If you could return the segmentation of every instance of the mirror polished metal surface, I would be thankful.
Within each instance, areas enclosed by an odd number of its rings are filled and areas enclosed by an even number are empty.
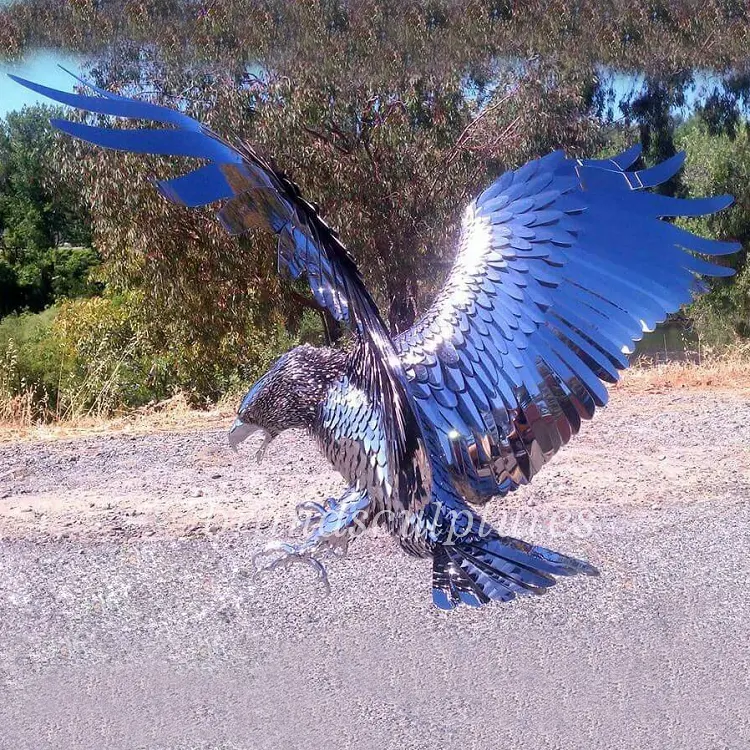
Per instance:
[[[229,438],[233,445],[257,431],[268,441],[289,427],[305,427],[350,486],[339,500],[299,506],[313,526],[307,539],[299,545],[273,543],[268,570],[297,560],[313,566],[327,586],[327,576],[317,556],[326,551],[343,551],[357,531],[372,525],[386,526],[409,554],[433,557],[433,601],[438,607],[475,606],[548,590],[558,576],[597,573],[591,564],[497,533],[466,504],[481,504],[526,484],[608,399],[606,384],[616,382],[637,339],[705,288],[701,276],[728,276],[733,271],[714,259],[739,250],[739,244],[704,239],[662,219],[710,214],[732,204],[730,196],[685,200],[648,192],[681,169],[683,153],[647,170],[631,170],[641,151],[637,146],[609,160],[574,160],[557,151],[503,175],[466,207],[454,268],[433,305],[411,329],[392,340],[350,254],[292,182],[265,163],[246,143],[231,144],[179,111],[109,93],[82,81],[96,96],[60,92],[13,77],[19,83],[54,100],[92,113],[148,120],[169,126],[162,129],[119,130],[55,119],[58,129],[100,146],[134,152],[199,158],[208,162],[187,175],[155,184],[167,200],[191,207],[220,202],[216,214],[228,231],[238,234],[258,226],[277,235],[279,269],[308,281],[313,298],[355,333],[356,343],[350,352],[302,346],[286,354],[253,386],[241,405]]]

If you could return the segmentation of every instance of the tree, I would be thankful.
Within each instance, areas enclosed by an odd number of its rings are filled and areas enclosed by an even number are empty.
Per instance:
[[[597,151],[608,134],[595,117],[601,67],[646,74],[647,88],[628,114],[650,139],[654,156],[672,151],[671,106],[681,96],[693,70],[703,67],[734,76],[745,72],[750,31],[743,2],[658,2],[532,0],[523,4],[497,0],[313,1],[255,0],[103,0],[65,3],[31,0],[0,11],[0,48],[16,56],[28,45],[59,46],[88,55],[93,78],[100,84],[180,107],[225,135],[240,134],[297,180],[354,252],[394,331],[403,329],[431,300],[453,258],[453,243],[466,200],[500,172],[560,145],[577,155]],[[233,341],[240,360],[251,332],[298,325],[303,307],[313,303],[274,275],[273,248],[268,237],[251,237],[238,243],[224,236],[209,213],[182,211],[164,203],[142,179],[149,173],[164,176],[180,172],[183,165],[101,152],[62,142],[66,180],[80,179],[90,207],[96,243],[107,259],[107,275],[114,287],[142,287],[167,340],[175,337],[213,362]]]
[[[145,15],[160,13],[159,32],[146,41],[139,37],[137,21],[125,41],[97,54],[92,74],[102,85],[141,92],[150,99],[181,106],[223,134],[240,133],[301,183],[304,194],[317,202],[357,257],[394,331],[406,328],[433,297],[452,259],[458,225],[467,200],[501,171],[558,145],[581,151],[595,130],[585,116],[593,69],[536,60],[499,60],[487,23],[489,10],[480,3],[465,10],[433,4],[403,8],[375,2],[350,7],[333,3],[259,4],[250,10],[238,3],[213,3],[189,30],[169,12],[169,5],[141,6]],[[97,244],[108,258],[111,280],[124,285],[145,285],[166,314],[194,321],[196,339],[215,338],[216,330],[245,330],[252,317],[298,321],[301,299],[273,278],[273,249],[265,237],[238,244],[222,236],[206,213],[192,216],[165,205],[143,181],[145,173],[169,173],[175,166],[75,148],[67,158],[72,172],[83,167]],[[220,324],[208,309],[226,309],[228,318]],[[394,13],[403,23],[401,35],[393,35]],[[260,303],[260,314],[247,312]]]
[[[67,186],[54,179],[56,169],[49,157],[53,150],[55,135],[49,122],[50,118],[60,114],[60,110],[45,106],[25,107],[21,112],[11,112],[0,124],[0,225],[4,250],[12,254],[49,248],[65,242],[77,245],[87,244],[90,238],[85,216],[81,211],[75,197]]]
[[[37,311],[52,303],[55,298],[72,294],[93,293],[97,287],[88,283],[88,270],[98,263],[98,257],[89,249],[58,247],[62,242],[76,245],[87,244],[90,240],[86,214],[75,191],[59,179],[59,169],[50,157],[54,150],[55,135],[49,123],[49,117],[60,112],[48,107],[34,107],[11,113],[0,123],[0,260],[1,314],[24,308]]]

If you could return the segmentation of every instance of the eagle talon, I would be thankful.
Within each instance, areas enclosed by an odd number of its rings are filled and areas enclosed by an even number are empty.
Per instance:
[[[318,575],[325,588],[326,594],[330,594],[331,590],[326,569],[323,564],[312,555],[318,545],[301,544],[297,546],[278,541],[272,541],[267,544],[264,549],[253,557],[253,562],[256,567],[256,578],[279,567],[288,567],[294,563],[303,563],[312,568]],[[265,564],[258,562],[263,556],[280,553],[276,558]]]

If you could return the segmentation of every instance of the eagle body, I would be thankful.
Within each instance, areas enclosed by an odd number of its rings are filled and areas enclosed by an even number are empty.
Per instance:
[[[640,146],[608,159],[574,159],[557,150],[501,175],[465,208],[454,266],[430,309],[405,333],[391,337],[351,255],[296,185],[244,143],[228,142],[183,113],[149,102],[124,97],[79,81],[95,95],[65,93],[16,78],[19,83],[54,100],[99,115],[143,119],[165,127],[122,130],[63,120],[52,120],[64,132],[105,148],[200,159],[203,164],[184,176],[154,182],[165,199],[186,206],[218,205],[217,218],[231,234],[263,229],[276,235],[279,269],[294,279],[305,278],[314,301],[354,334],[349,351],[301,346],[285,354],[249,389],[229,438],[235,442],[260,429],[268,441],[289,427],[305,427],[350,486],[341,498],[318,511],[318,524],[309,539],[299,546],[280,545],[288,559],[307,559],[358,524],[384,524],[409,554],[433,557],[433,601],[439,607],[476,606],[548,590],[559,576],[597,573],[589,563],[500,534],[485,523],[471,507],[504,495],[529,482],[608,400],[606,384],[616,382],[639,338],[707,288],[702,279],[733,274],[721,257],[738,251],[740,244],[702,238],[665,219],[711,214],[732,204],[731,196],[683,199],[651,192],[681,169],[684,153],[650,168],[637,168]]]
[[[461,475],[451,470],[441,453],[440,446],[430,422],[425,421],[430,462],[433,468],[429,497],[421,508],[401,503],[389,478],[388,456],[382,404],[373,400],[368,392],[356,383],[357,363],[362,352],[345,353],[339,349],[301,345],[284,355],[252,387],[238,409],[238,418],[245,423],[256,425],[273,438],[289,428],[303,428],[312,436],[323,454],[351,487],[367,496],[366,523],[386,527],[398,538],[403,548],[414,556],[430,556],[440,539],[446,539],[468,509],[459,490]]]

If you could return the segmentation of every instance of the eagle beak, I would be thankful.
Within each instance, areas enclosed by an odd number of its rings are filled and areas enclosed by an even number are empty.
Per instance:
[[[260,428],[256,425],[248,424],[244,422],[240,419],[236,418],[229,432],[228,437],[231,448],[235,451],[237,450],[237,446]]]
[[[263,436],[263,441],[256,454],[256,459],[260,464],[265,454],[266,448],[273,438],[273,436],[260,426],[243,422],[240,418],[236,418],[229,432],[228,437],[230,446],[236,453],[238,445],[255,433],[260,432]]]

